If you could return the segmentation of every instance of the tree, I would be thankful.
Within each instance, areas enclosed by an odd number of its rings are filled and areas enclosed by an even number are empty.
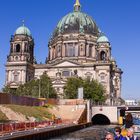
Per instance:
[[[2,88],[2,92],[5,93],[15,94],[16,93],[16,89],[9,88],[11,87],[9,86],[4,86],[4,88]]]
[[[105,96],[105,92],[106,92],[104,87],[99,82],[95,80],[91,80],[91,81],[87,79],[85,80],[84,80],[80,78],[75,78],[75,77],[73,78],[68,78],[68,80],[65,86],[64,87],[64,92],[65,98],[73,99],[77,98],[78,92],[78,88],[83,87],[84,89],[84,99],[91,99],[95,102],[104,102],[106,98]]]
[[[28,82],[23,85],[21,85],[17,88],[16,93],[16,95],[25,96],[29,96],[39,98],[56,98],[57,96],[56,92],[52,85],[51,80],[48,76],[47,74],[43,74],[40,78],[41,79],[33,80],[32,80]]]
[[[67,98],[72,99],[77,98],[78,93],[78,89],[79,87],[83,87],[83,80],[81,78],[71,77],[73,78],[68,78],[67,81],[66,85],[64,87],[64,98]]]
[[[105,91],[106,93],[105,89],[102,84],[101,85],[98,81],[94,80],[91,80],[91,81],[87,79],[85,80],[84,81],[84,85],[83,83],[84,91],[84,98],[87,99],[91,99],[95,102],[104,102],[106,98],[105,95]]]

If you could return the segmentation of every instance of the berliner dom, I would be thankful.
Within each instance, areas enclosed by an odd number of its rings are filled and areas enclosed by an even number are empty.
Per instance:
[[[6,85],[10,85],[11,88],[17,88],[21,84],[23,84],[35,78],[39,78],[45,71],[52,80],[53,87],[56,89],[59,98],[63,98],[63,88],[66,82],[67,82],[67,78],[75,76],[82,77],[83,79],[87,78],[91,80],[97,80],[105,87],[107,96],[107,102],[111,102],[111,97],[113,92],[114,100],[118,100],[121,96],[121,79],[122,71],[117,65],[115,60],[113,59],[111,51],[112,47],[110,42],[108,38],[99,28],[92,17],[82,11],[82,7],[79,0],[76,0],[72,11],[62,18],[58,23],[52,34],[48,43],[48,55],[45,64],[39,64],[35,63],[34,54],[34,40],[32,36],[31,32],[24,24],[16,30],[10,41],[10,52],[7,58],[6,69]]]

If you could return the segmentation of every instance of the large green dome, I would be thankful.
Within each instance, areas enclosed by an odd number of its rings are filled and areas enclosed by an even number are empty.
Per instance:
[[[53,35],[54,37],[60,34],[73,33],[81,33],[90,34],[97,35],[99,32],[98,28],[96,24],[92,18],[86,14],[80,11],[80,5],[76,4],[78,5],[75,4],[74,11],[68,14],[61,19],[58,24],[55,30]]]

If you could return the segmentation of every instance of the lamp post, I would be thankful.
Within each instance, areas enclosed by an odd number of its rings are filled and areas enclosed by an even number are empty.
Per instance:
[[[37,85],[35,86],[36,88],[37,93],[38,91],[37,95],[38,93],[38,98],[40,98],[41,94],[41,82],[40,84],[41,80],[40,82],[40,77],[36,77],[34,78],[37,83]]]
[[[40,98],[41,92],[41,88],[40,81],[40,77],[39,79],[39,97],[37,98]]]
[[[47,86],[48,89],[47,98],[49,98],[49,80]]]

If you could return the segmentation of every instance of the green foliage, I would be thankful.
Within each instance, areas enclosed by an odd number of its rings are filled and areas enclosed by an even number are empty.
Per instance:
[[[98,81],[94,80],[90,81],[91,80],[84,80],[84,86],[83,84],[84,90],[84,98],[87,99],[91,99],[95,102],[104,102],[105,100],[105,91],[106,93],[105,89],[102,84],[101,85]]]
[[[64,94],[65,97],[64,98],[72,99],[77,98],[78,93],[78,89],[79,87],[83,87],[83,80],[80,78],[75,78],[77,77],[73,78],[75,77],[71,78],[68,78],[66,85],[64,87],[64,92],[65,96]]]
[[[16,89],[11,89],[10,86],[4,86],[6,87],[2,88],[2,92],[5,93],[15,94],[16,93]]]
[[[20,85],[16,91],[16,95],[25,96],[29,96],[37,98],[39,97],[40,98],[56,98],[57,96],[56,92],[52,85],[51,80],[48,76],[49,75],[44,74],[39,78],[41,79],[33,80],[32,80],[28,82],[23,85]]]
[[[1,111],[0,112],[0,123],[3,122],[9,121],[8,120],[8,119],[5,114]]]
[[[64,85],[64,90],[65,98],[72,99],[73,99],[77,98],[78,92],[78,88],[83,87],[84,89],[84,98],[87,99],[91,99],[95,102],[104,102],[106,98],[105,97],[105,92],[106,92],[104,87],[97,81],[93,80],[92,81],[88,80],[89,79],[84,80],[80,78],[69,78],[65,86]]]

